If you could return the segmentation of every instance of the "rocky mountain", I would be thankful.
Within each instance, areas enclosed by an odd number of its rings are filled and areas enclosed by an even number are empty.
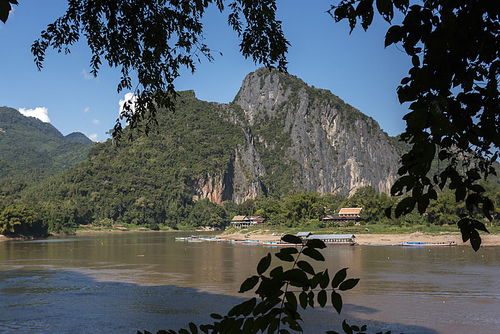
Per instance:
[[[215,103],[198,100],[193,91],[180,92],[176,102],[176,112],[159,111],[156,115],[158,122],[147,135],[125,127],[122,141],[93,144],[85,161],[61,173],[24,188],[19,195],[25,203],[34,203],[44,209],[54,231],[83,224],[134,223],[140,225],[193,226],[204,225],[223,226],[232,218],[227,216],[228,212],[235,212],[234,206],[263,194],[276,199],[293,192],[303,191],[351,195],[360,187],[371,185],[379,192],[387,192],[395,179],[398,166],[398,150],[392,143],[395,139],[387,136],[376,122],[328,91],[311,87],[296,77],[275,71],[261,69],[246,76],[234,101],[228,104]],[[0,136],[14,132],[9,128]],[[217,207],[214,203],[227,205]]]
[[[115,145],[111,140],[93,145],[85,162],[42,184],[31,192],[36,197],[61,199],[70,194],[80,207],[87,202],[96,216],[128,221],[131,207],[138,212],[153,210],[155,215],[163,216],[181,208],[186,203],[207,198],[217,205],[229,201],[239,203],[264,195],[278,198],[293,191],[303,191],[351,195],[360,187],[371,185],[379,192],[389,192],[398,168],[398,150],[376,122],[328,91],[311,87],[298,78],[291,75],[265,69],[260,69],[246,77],[234,101],[228,104],[213,103],[197,100],[193,91],[181,92],[177,102],[176,112],[161,112],[157,113],[158,125],[147,136],[125,128],[124,139],[131,133],[134,140],[123,139]],[[5,135],[14,130],[7,128]],[[25,150],[35,150],[25,145]]]
[[[81,133],[74,133],[64,136],[52,125],[41,121],[33,117],[26,117],[14,109],[6,107],[0,107],[0,180],[13,181],[11,180],[35,181],[61,172],[85,160],[87,153],[93,142]]]
[[[360,187],[371,185],[378,191],[389,193],[392,184],[396,178],[399,157],[397,148],[391,144],[392,139],[381,130],[377,122],[341,100],[329,91],[310,87],[300,79],[294,76],[262,68],[247,75],[233,103],[219,106],[224,110],[221,116],[240,128],[244,135],[244,141],[236,146],[227,167],[216,173],[210,172],[197,176],[191,183],[191,191],[195,199],[208,197],[212,201],[219,203],[229,199],[239,203],[262,194],[278,195],[292,191],[304,190],[324,194],[337,192],[347,196],[352,194]]]

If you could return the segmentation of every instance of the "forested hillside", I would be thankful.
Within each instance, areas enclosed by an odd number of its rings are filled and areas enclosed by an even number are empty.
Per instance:
[[[85,161],[61,173],[35,183],[13,182],[15,177],[0,185],[0,234],[23,234],[47,232],[68,232],[80,225],[103,226],[134,224],[154,228],[174,228],[207,226],[226,227],[235,214],[260,215],[269,219],[269,224],[292,226],[311,219],[318,223],[324,214],[336,212],[341,206],[363,206],[363,222],[385,222],[391,224],[433,223],[450,224],[464,211],[464,205],[448,203],[449,196],[440,196],[440,202],[432,202],[427,216],[412,215],[396,220],[384,218],[384,210],[401,199],[387,196],[398,167],[398,157],[404,149],[382,131],[376,122],[327,91],[310,87],[297,77],[262,69],[248,75],[234,101],[228,105],[197,100],[193,91],[181,92],[177,100],[176,112],[159,112],[157,126],[146,136],[125,128],[124,139],[132,135],[132,140],[108,141],[92,145]],[[56,130],[40,122],[21,123],[15,110],[3,108],[3,115],[12,114],[9,123],[2,119],[2,135],[23,136],[29,139],[24,146],[14,142],[2,154],[17,165],[23,173],[32,174],[31,179],[39,179],[67,166],[59,163],[71,156],[78,160],[74,150],[64,150],[65,145],[81,145],[82,153],[86,145],[76,142],[69,142]],[[497,187],[493,185],[487,189],[496,199]],[[67,136],[78,142],[82,137],[78,134]],[[48,156],[56,151],[58,155],[51,161]],[[39,127],[31,135],[24,132]],[[58,143],[63,141],[56,149],[49,143]],[[10,142],[2,137],[2,146]],[[26,161],[38,161],[33,166]],[[29,145],[36,140],[39,146]]]
[[[64,136],[52,125],[41,121],[33,117],[26,117],[14,109],[0,106],[0,182],[22,181],[29,182],[37,181],[49,176],[59,173],[85,160],[88,151],[92,145],[92,141],[80,133],[74,133]]]

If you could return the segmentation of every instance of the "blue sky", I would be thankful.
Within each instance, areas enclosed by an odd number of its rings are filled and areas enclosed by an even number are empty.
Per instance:
[[[128,91],[117,93],[116,89],[120,76],[118,70],[103,66],[97,78],[89,75],[90,52],[83,40],[76,44],[69,55],[48,50],[42,71],[37,70],[30,51],[31,44],[38,38],[42,30],[66,11],[66,0],[45,1],[20,0],[6,23],[0,23],[0,65],[0,106],[6,106],[41,115],[65,135],[79,130],[95,141],[105,141],[109,136],[105,133],[113,127],[119,111],[119,102]],[[347,22],[336,23],[325,11],[338,0],[320,1],[278,0],[278,17],[282,20],[285,34],[291,44],[288,55],[288,71],[315,87],[327,89],[364,113],[374,118],[389,135],[398,135],[406,127],[402,118],[408,109],[397,101],[396,89],[400,81],[407,73],[411,64],[410,59],[395,46],[384,49],[384,36],[389,24],[377,17],[372,27],[365,33],[359,26],[350,35]],[[215,10],[210,10],[204,20],[206,44],[213,50],[221,52],[222,56],[215,52],[213,63],[203,58],[194,75],[186,70],[174,84],[178,90],[193,89],[199,99],[208,101],[229,102],[234,98],[245,76],[260,67],[239,54],[238,37],[227,25],[227,13],[221,14]]]

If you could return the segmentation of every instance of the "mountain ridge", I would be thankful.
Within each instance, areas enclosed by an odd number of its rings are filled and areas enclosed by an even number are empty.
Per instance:
[[[245,175],[248,194],[235,192],[235,202],[241,202],[256,195],[305,190],[324,194],[337,192],[349,196],[362,186],[372,185],[377,191],[389,193],[391,185],[396,179],[399,159],[398,148],[394,147],[388,135],[382,131],[376,121],[347,104],[329,91],[311,87],[295,76],[262,68],[247,75],[235,99],[225,107],[228,112],[227,119],[240,126],[245,134],[245,145],[240,145],[236,150],[244,167],[235,164],[234,169],[245,168],[248,175]],[[209,197],[220,197],[207,190],[216,188],[211,184],[202,185],[198,180],[196,191],[200,192],[200,198]]]
[[[396,177],[398,152],[376,122],[328,91],[312,88],[296,77],[278,72],[261,69],[246,76],[239,92],[231,103],[225,104],[198,100],[193,91],[179,92],[175,114],[161,109],[156,115],[158,122],[147,135],[125,127],[123,139],[133,133],[132,140],[115,141],[110,140],[92,145],[85,161],[59,174],[27,187],[20,192],[20,197],[28,203],[36,203],[47,212],[50,230],[60,230],[63,226],[73,228],[81,224],[108,224],[112,222],[154,226],[198,225],[205,220],[212,226],[225,226],[230,219],[226,214],[233,211],[227,208],[263,196],[273,199],[279,199],[293,192],[351,195],[359,188],[371,186],[378,192],[388,192]]]
[[[0,180],[20,180],[29,182],[36,181],[61,172],[85,160],[88,151],[93,142],[81,133],[74,133],[64,136],[51,123],[45,123],[33,117],[26,117],[15,109],[7,107],[0,107],[0,160],[2,164],[0,171]]]

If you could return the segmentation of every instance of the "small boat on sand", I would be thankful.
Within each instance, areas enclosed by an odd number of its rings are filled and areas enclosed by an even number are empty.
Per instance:
[[[405,241],[400,244],[403,246],[455,246],[457,242],[453,241],[435,242],[407,242]]]

